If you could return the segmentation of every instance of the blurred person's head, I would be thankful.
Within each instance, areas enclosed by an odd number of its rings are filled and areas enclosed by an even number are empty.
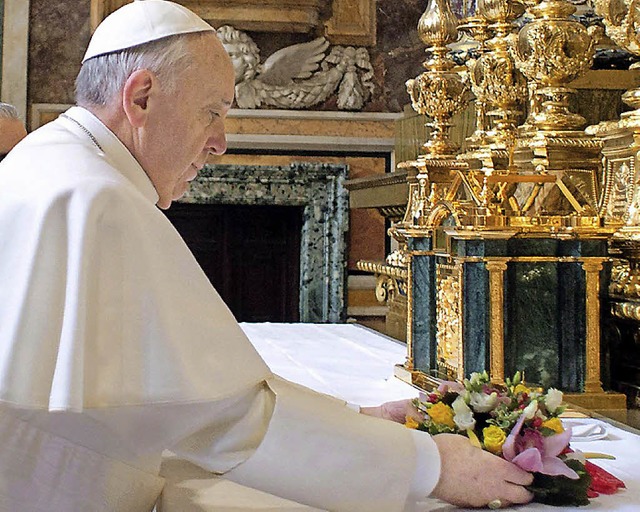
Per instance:
[[[0,103],[0,160],[2,160],[11,149],[27,135],[25,127],[22,121],[19,117],[17,110],[14,106],[6,103]]]

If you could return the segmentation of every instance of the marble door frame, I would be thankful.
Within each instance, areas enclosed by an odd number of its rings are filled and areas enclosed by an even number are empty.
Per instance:
[[[293,163],[287,166],[235,165],[208,165],[202,170],[180,202],[186,203],[299,206],[303,207],[303,220],[300,249],[300,290],[299,301],[300,321],[314,323],[340,323],[346,320],[347,235],[349,211],[348,194],[343,184],[349,169],[345,164]],[[256,293],[268,293],[268,290],[256,290]]]

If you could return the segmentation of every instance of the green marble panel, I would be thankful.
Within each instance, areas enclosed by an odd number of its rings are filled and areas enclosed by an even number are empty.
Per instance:
[[[505,309],[508,318],[505,335],[505,372],[507,376],[518,370],[523,370],[527,381],[545,386],[560,386],[559,376],[558,315],[559,310],[557,265],[553,263],[520,263],[509,265],[507,272],[507,289]]]
[[[414,316],[412,326],[414,368],[431,375],[436,366],[436,305],[435,256],[414,256],[412,260],[413,312]],[[431,250],[431,238],[411,239],[410,247],[415,250]]]

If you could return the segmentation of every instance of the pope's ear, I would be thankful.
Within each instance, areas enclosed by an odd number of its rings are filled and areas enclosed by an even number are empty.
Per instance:
[[[157,80],[154,74],[146,69],[142,69],[132,73],[126,81],[123,88],[122,99],[124,111],[131,125],[137,128],[141,127],[145,124],[149,111],[149,99],[154,90],[157,85]]]

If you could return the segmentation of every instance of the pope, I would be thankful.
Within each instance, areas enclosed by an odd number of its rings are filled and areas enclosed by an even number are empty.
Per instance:
[[[297,386],[273,375],[249,342],[183,242],[161,211],[182,195],[210,155],[226,151],[224,122],[234,97],[234,69],[212,27],[181,5],[162,0],[132,1],[106,18],[90,40],[76,83],[76,106],[22,140],[0,165],[0,511],[151,511],[164,485],[158,474],[163,450],[241,484],[333,512],[417,511],[419,501],[430,494],[458,505],[479,506],[528,502],[532,497],[525,487],[532,476],[506,461],[471,446],[463,436],[443,435],[433,437],[368,414],[395,416],[379,408],[359,414],[340,401]]]

